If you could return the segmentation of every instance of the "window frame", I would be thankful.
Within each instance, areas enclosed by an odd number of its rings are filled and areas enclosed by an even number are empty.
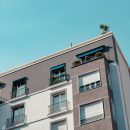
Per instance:
[[[79,95],[80,93],[83,93],[97,88],[102,87],[102,81],[101,83],[102,79],[101,81],[102,76],[101,78],[101,72],[100,68],[94,70],[81,74],[82,75],[78,75],[77,80],[77,86]],[[80,87],[84,87],[88,85],[91,86],[89,85],[93,83],[93,82],[89,84],[83,85],[85,86],[80,86],[79,83],[80,76],[81,77],[85,75],[88,75],[97,71],[98,71],[99,71],[100,78],[99,82],[100,80],[100,86],[89,89],[85,90],[87,91],[81,91],[83,92],[80,91]],[[96,82],[95,80],[95,85],[97,81],[98,83],[98,79]]]
[[[64,121],[66,122],[66,130],[68,130],[68,122],[67,118],[62,118],[64,119],[55,120],[51,122],[50,123],[50,130],[52,130],[52,126],[55,122],[56,123]]]
[[[105,113],[104,100],[103,99],[99,99],[91,102],[85,103],[79,105],[79,119],[80,125],[84,125],[98,121],[99,121],[105,118]],[[82,106],[86,106],[90,104],[92,104],[97,102],[101,101],[102,101],[103,109],[103,117],[100,119],[93,121],[87,122],[83,124],[81,122],[81,108]]]
[[[22,103],[11,107],[12,113],[11,115],[13,115],[11,116],[14,122],[14,118],[18,116],[16,116],[14,116],[14,113],[16,108],[20,108],[18,109],[19,111],[21,106],[22,107],[24,108],[24,113],[22,114],[17,115],[19,116],[24,115],[25,115],[25,103]]]
[[[49,115],[54,115],[52,114],[60,113],[61,112],[61,113],[65,111],[63,109],[63,111],[59,111],[52,113],[51,112],[51,108],[49,107],[54,106],[59,104],[57,103],[61,104],[65,104],[63,103],[67,104],[65,106],[67,111],[68,109],[68,101],[67,97],[68,99],[67,94],[67,89],[61,89],[61,90],[50,93],[50,105],[48,106],[49,108]],[[65,93],[65,100],[54,104],[53,101],[53,96],[60,94],[61,93]]]
[[[50,94],[50,105],[53,105],[53,94],[54,96],[57,95],[59,93],[65,93],[66,101],[67,99],[67,89],[61,89],[61,90],[53,92]]]
[[[23,78],[18,79],[14,81],[13,80],[12,88],[11,97],[12,99],[20,97],[26,94],[27,86],[27,82],[28,78],[27,77],[23,77]],[[25,87],[25,91],[24,94],[18,95],[17,97],[18,87],[19,89],[18,85],[23,83],[19,83],[21,82],[24,82]]]
[[[53,77],[53,72],[51,72],[55,70],[52,70],[52,68],[57,67],[61,65],[63,65],[65,71],[64,71],[66,75],[66,63],[61,63],[63,64],[60,64],[50,68],[50,77]],[[59,67],[58,69],[54,69],[56,70],[60,69]],[[62,67],[61,66],[61,68],[62,68]]]

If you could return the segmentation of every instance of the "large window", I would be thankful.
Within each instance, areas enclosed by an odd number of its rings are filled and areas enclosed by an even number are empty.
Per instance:
[[[53,95],[52,96],[52,105],[50,105],[50,114],[52,114],[58,112],[63,111],[67,109],[67,104],[66,95],[65,91],[57,93]]]
[[[25,94],[27,89],[25,88],[27,88],[26,84],[27,80],[26,76],[25,78],[20,79],[13,82],[12,94],[12,98],[18,97],[24,95]]]
[[[20,105],[20,106],[15,107],[12,109],[13,113],[13,121],[16,122],[17,122],[19,117],[21,116],[22,117],[23,116],[25,112],[24,111],[24,105]]]
[[[99,101],[98,101],[88,104],[84,105],[80,107],[80,116],[81,124],[84,124],[92,122],[100,119],[104,118],[103,102],[102,100],[101,100]]]
[[[50,74],[50,85],[56,84],[57,83],[67,80],[66,69],[65,64],[60,64],[60,65],[53,67],[52,67],[50,71],[51,71]]]
[[[25,115],[24,104],[18,106],[16,106],[12,108],[12,118],[7,119],[7,127],[10,127],[15,125],[20,124],[25,122]]]
[[[52,122],[51,130],[67,130],[66,121],[64,120],[65,121],[61,121],[53,123]]]
[[[52,96],[53,100],[53,104],[59,103],[65,101],[66,99],[66,95],[64,91],[53,95]]]
[[[87,91],[91,89],[96,88],[101,86],[100,76],[100,72],[99,71],[95,71],[81,76],[79,78],[79,91],[82,92]]]

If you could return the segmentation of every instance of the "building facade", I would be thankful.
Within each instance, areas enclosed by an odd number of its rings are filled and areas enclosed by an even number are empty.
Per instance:
[[[0,91],[1,95],[0,100],[0,130],[130,130],[130,104],[129,100],[130,84],[130,72],[129,67],[119,47],[113,34],[110,32],[80,44],[53,54],[17,68],[11,70],[7,72],[0,74]]]

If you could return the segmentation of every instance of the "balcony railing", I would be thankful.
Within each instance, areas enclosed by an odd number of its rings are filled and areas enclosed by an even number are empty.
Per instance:
[[[92,61],[105,57],[106,56],[102,53],[97,53],[99,54],[96,54],[92,56],[87,56],[83,58],[85,59],[80,60],[82,59],[77,60],[72,63],[72,68],[75,67],[79,66],[83,64],[85,64]]]
[[[26,118],[28,117],[24,114],[22,115],[17,116],[7,119],[6,128],[13,127],[14,127],[20,124],[25,124],[26,122]]]
[[[28,95],[29,93],[29,88],[25,88],[27,87],[19,89],[13,91],[12,94],[12,98],[16,98],[21,96],[24,95]]]
[[[95,88],[101,87],[101,81],[99,80],[100,81],[93,82],[89,84],[82,86],[79,87],[79,91],[82,92],[88,91]]]
[[[69,75],[67,74],[60,74],[62,75],[55,76],[50,78],[50,84],[48,85],[52,86],[50,85],[55,85],[56,84],[64,81],[68,81],[69,79]]]
[[[104,118],[104,114],[100,114],[89,118],[83,119],[81,120],[81,124],[85,124],[93,122]]]
[[[67,110],[68,110],[68,102],[66,100],[55,104],[50,105],[49,108],[49,115],[52,114],[60,112]]]
[[[5,103],[3,102],[7,102],[7,99],[0,97],[0,104]]]

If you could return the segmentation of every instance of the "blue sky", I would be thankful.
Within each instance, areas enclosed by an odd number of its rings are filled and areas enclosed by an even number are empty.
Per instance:
[[[77,44],[84,41],[97,36],[101,33],[99,26],[102,23],[110,25],[110,30],[113,31],[122,50],[130,66],[130,57],[129,53],[130,45],[130,9],[129,4],[130,6],[130,0],[0,0],[0,72],[3,72],[13,68],[37,59],[38,58],[42,57],[60,50],[70,46],[70,43]]]

